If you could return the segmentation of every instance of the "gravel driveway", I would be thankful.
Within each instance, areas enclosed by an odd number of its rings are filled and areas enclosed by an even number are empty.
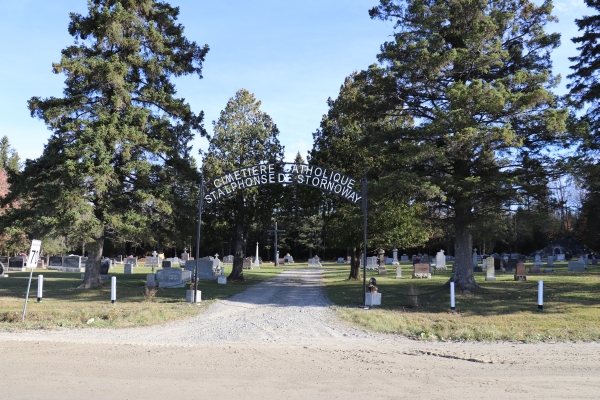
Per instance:
[[[322,270],[307,269],[287,271],[226,300],[215,302],[203,313],[193,318],[158,326],[129,329],[64,329],[53,331],[0,332],[0,398],[78,399],[195,397],[217,399],[247,398],[340,399],[455,398],[600,398],[600,347],[598,343],[559,343],[551,344],[418,342],[398,336],[370,333],[339,323],[321,285]]]

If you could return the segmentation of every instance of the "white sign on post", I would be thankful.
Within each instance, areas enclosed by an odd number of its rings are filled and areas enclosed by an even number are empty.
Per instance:
[[[30,268],[37,268],[37,265],[41,248],[41,241],[39,240],[32,240],[32,242],[27,263],[27,267]]]
[[[27,304],[31,283],[33,271],[34,268],[37,268],[37,264],[41,247],[41,240],[32,240],[30,251],[27,263],[27,267],[30,268],[30,275],[26,294],[25,299],[23,312],[22,317],[22,321],[24,321],[26,313]]]

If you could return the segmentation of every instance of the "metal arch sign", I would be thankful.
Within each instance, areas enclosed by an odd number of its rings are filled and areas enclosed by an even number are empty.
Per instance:
[[[355,187],[357,181],[349,176],[329,168],[307,164],[289,163],[272,163],[268,164],[261,164],[242,168],[222,175],[212,180],[204,192],[204,200],[207,205],[214,203],[240,190],[272,184],[293,185],[302,185],[316,188],[337,195],[354,204],[358,205],[363,196]]]
[[[196,250],[196,261],[193,292],[194,300],[196,303],[199,252],[200,246],[202,212],[205,204],[210,205],[239,191],[244,189],[272,184],[291,185],[302,185],[315,188],[332,193],[356,205],[362,204],[363,218],[363,302],[366,309],[366,266],[367,232],[367,185],[366,175],[362,180],[362,188],[358,190],[355,188],[356,180],[344,174],[329,168],[309,164],[291,163],[270,163],[244,167],[214,178],[211,182],[201,181],[198,209],[198,220]]]

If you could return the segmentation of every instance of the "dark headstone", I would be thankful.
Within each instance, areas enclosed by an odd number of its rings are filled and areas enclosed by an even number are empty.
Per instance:
[[[4,264],[6,266],[8,265],[10,257],[2,256],[0,256],[0,263]]]
[[[478,266],[477,267],[473,267],[473,272],[483,272],[483,271],[482,267]]]
[[[517,266],[518,262],[518,260],[513,258],[509,258],[506,263],[506,267],[505,268],[507,273],[511,273],[514,272]]]
[[[86,266],[87,265],[88,257],[81,257],[81,264],[82,266]]]
[[[107,260],[101,260],[100,273],[102,275],[108,275],[110,267],[110,260],[106,259]]]
[[[123,260],[123,256],[121,255],[117,255],[116,260],[117,262],[121,263]]]
[[[65,256],[63,259],[63,267],[70,268],[81,268],[81,257],[79,256]]]
[[[499,258],[494,258],[494,270],[497,271],[501,270],[501,265],[502,265],[501,261],[503,261]]]
[[[63,257],[61,256],[51,256],[53,257],[49,257],[49,262],[48,266],[57,266],[59,267],[63,265]]]
[[[164,260],[166,261],[162,261],[162,267],[163,269],[168,268],[172,268],[172,261]]]
[[[25,259],[22,257],[11,257],[8,264],[8,268],[11,269],[23,269],[25,266]]]

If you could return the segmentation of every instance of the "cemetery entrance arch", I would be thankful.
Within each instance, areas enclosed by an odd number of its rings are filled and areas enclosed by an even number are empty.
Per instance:
[[[355,205],[362,207],[363,215],[363,254],[362,258],[363,268],[363,301],[366,305],[366,263],[367,209],[366,176],[362,180],[362,184],[360,188],[357,180],[333,169],[316,165],[293,163],[270,163],[245,167],[226,173],[207,182],[202,181],[200,194],[196,254],[196,260],[200,259],[199,254],[201,227],[201,220],[203,209],[241,190],[253,187],[269,185],[299,185],[313,187],[334,194]]]

